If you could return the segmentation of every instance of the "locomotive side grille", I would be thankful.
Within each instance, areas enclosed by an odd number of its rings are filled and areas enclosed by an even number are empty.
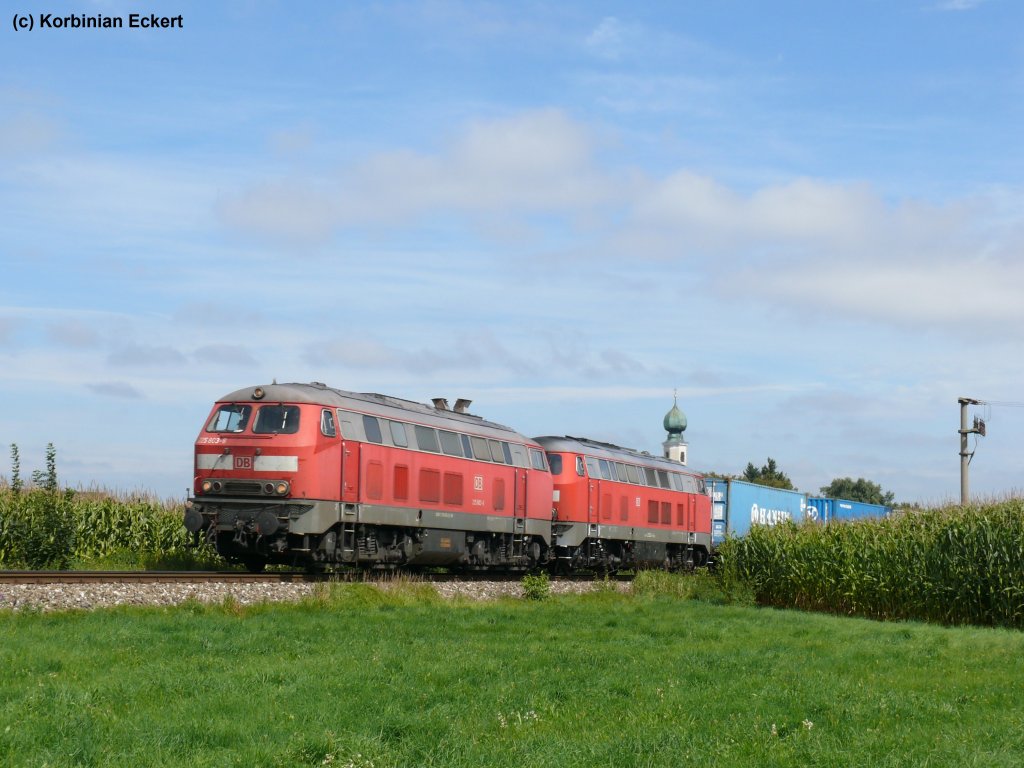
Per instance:
[[[224,482],[224,492],[228,494],[249,494],[258,495],[262,494],[262,484],[258,481],[228,480]]]

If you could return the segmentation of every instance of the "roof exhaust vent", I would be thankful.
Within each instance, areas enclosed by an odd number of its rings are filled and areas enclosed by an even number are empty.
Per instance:
[[[472,402],[472,400],[462,398],[458,398],[455,403],[454,410],[457,413],[466,413],[468,409]]]
[[[432,402],[436,410],[441,411],[449,411],[449,406],[448,402],[446,398],[432,398]]]

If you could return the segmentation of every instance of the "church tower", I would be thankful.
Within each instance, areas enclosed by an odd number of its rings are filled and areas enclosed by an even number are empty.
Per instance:
[[[683,433],[688,425],[685,415],[678,407],[677,398],[674,392],[674,403],[672,408],[665,416],[663,422],[664,427],[668,434],[666,441],[663,443],[664,457],[682,464],[686,465],[688,461],[688,444],[684,441]]]

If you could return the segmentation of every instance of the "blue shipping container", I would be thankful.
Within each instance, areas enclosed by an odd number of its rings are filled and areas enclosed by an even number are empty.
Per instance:
[[[835,500],[822,497],[810,497],[807,501],[808,506],[807,515],[809,519],[819,523],[827,523],[831,518],[833,514],[832,506]]]
[[[832,500],[832,510],[831,521],[848,521],[869,518],[877,518],[884,517],[891,511],[886,506],[846,500]]]
[[[772,525],[788,520],[799,522],[805,519],[807,507],[806,495],[798,492],[772,488],[735,480],[710,480],[714,520],[712,540],[713,545],[720,543],[726,535],[741,536],[749,532],[751,525]]]

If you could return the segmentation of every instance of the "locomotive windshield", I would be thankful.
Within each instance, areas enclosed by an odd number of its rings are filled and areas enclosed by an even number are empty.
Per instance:
[[[247,427],[252,409],[250,405],[222,405],[213,415],[205,429],[209,432],[243,432]]]
[[[259,434],[292,434],[298,432],[300,410],[299,406],[291,405],[263,405],[258,411],[252,432]]]

